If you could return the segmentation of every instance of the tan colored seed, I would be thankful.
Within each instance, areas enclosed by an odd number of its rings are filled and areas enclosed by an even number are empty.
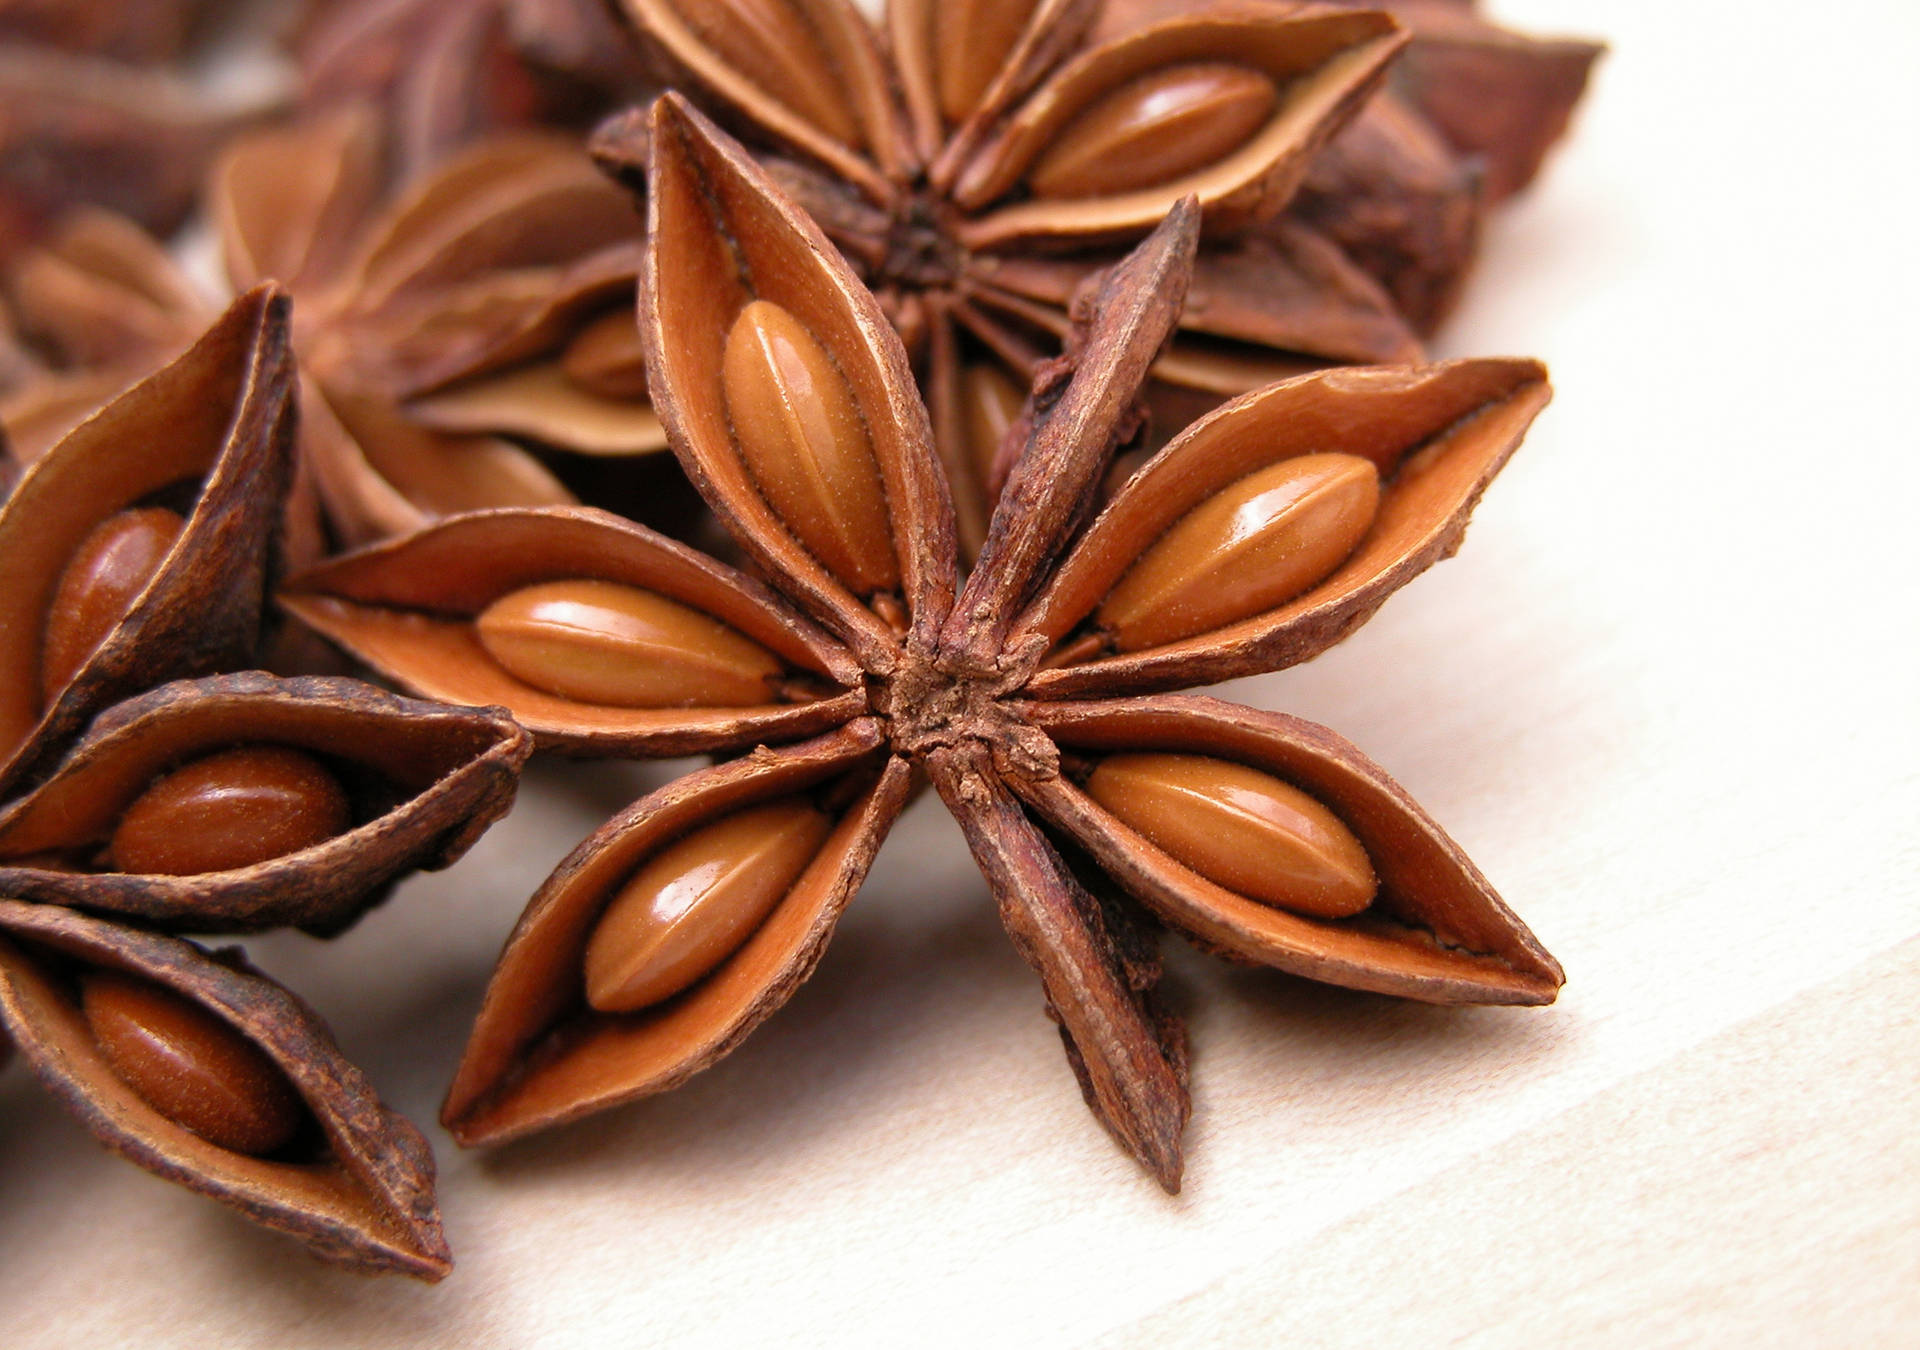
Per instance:
[[[1218,161],[1245,143],[1273,114],[1278,98],[1271,78],[1251,68],[1227,62],[1193,62],[1154,71],[1131,80],[1093,102],[1066,126],[1026,176],[1035,196],[1073,198],[1122,193],[1173,180]]]
[[[862,597],[898,588],[899,580],[882,478],[869,436],[847,381],[819,341],[793,314],[777,304],[759,299],[747,305],[734,322],[726,340],[722,376],[726,406],[743,458],[758,488],[787,527],[828,570]]]
[[[80,978],[82,1010],[90,1031],[115,1072],[150,1108],[217,1147],[257,1157],[274,1153],[290,1142],[307,1114],[287,1075],[261,1050],[221,1018],[152,982],[113,971],[92,971]]]
[[[1087,781],[1086,791],[1107,810],[1184,865],[1226,889],[1269,905],[1313,917],[1342,918],[1361,912],[1372,902],[1378,883],[1363,845],[1332,812],[1308,795],[1270,775],[1235,762],[1197,755],[1147,753],[1114,755],[1102,761]]]
[[[51,703],[120,620],[153,576],[185,528],[182,516],[163,507],[123,510],[97,525],[68,561],[55,588],[43,635],[41,681],[43,701]]]
[[[1039,0],[943,0],[935,9],[933,31],[937,83],[942,114],[949,124],[959,124],[974,109],[1005,62],[1038,5]]]
[[[562,370],[571,382],[590,392],[615,400],[646,400],[649,391],[637,321],[631,307],[621,307],[603,315],[582,327],[564,348],[561,358]]]
[[[1238,480],[1185,515],[1132,565],[1101,604],[1096,618],[1117,650],[1130,651],[1180,640],[1262,612],[1302,594],[1333,573],[1366,536],[1378,509],[1379,485],[1377,466],[1361,456],[1315,453],[1283,460]]]
[[[981,483],[989,483],[997,456],[1008,429],[1018,417],[1025,403],[1026,391],[999,366],[978,363],[966,368],[962,377],[970,452]]]
[[[535,584],[494,600],[476,619],[477,636],[485,651],[510,674],[533,687],[580,702],[621,707],[745,706],[767,702],[783,665],[761,646],[714,618],[652,592],[614,582],[582,579]]]
[[[704,42],[766,95],[844,144],[860,145],[859,127],[848,104],[835,66],[812,26],[789,0],[682,0],[674,6],[683,22]]]
[[[126,809],[111,838],[110,857],[121,872],[188,876],[245,867],[309,848],[345,832],[351,824],[350,804],[338,779],[312,755],[284,746],[242,746],[205,755],[160,777]]]
[[[599,921],[585,949],[584,974],[588,1003],[603,1012],[624,1012],[648,1007],[690,987],[736,951],[789,891],[820,848],[832,825],[831,818],[797,796],[749,808],[694,831],[656,855],[621,888]]]

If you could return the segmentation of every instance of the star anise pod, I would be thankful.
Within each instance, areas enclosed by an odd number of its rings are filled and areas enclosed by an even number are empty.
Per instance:
[[[1378,768],[1329,731],[1294,719],[1165,690],[1294,665],[1340,640],[1411,576],[1456,548],[1471,508],[1549,395],[1541,369],[1522,360],[1331,372],[1262,389],[1186,429],[1088,521],[1109,456],[1139,428],[1137,393],[1180,308],[1201,218],[1191,198],[1076,305],[1067,354],[1044,371],[1015,431],[1022,448],[964,589],[946,483],[900,339],[831,244],[738,146],[671,94],[654,106],[642,322],[656,402],[681,463],[767,584],[630,524],[582,509],[472,514],[325,564],[290,583],[282,603],[395,681],[442,698],[505,703],[547,746],[595,756],[741,752],[646,796],[587,839],[543,885],[506,945],[442,1116],[462,1143],[497,1141],[676,1085],[728,1052],[806,978],[921,772],[959,820],[1017,946],[1038,972],[1088,1101],[1124,1147],[1170,1189],[1178,1185],[1187,1102],[1185,1032],[1156,1001],[1155,916],[1210,950],[1338,984],[1442,1002],[1546,1003],[1561,971],[1442,831]]]
[[[1406,37],[1386,15],[1315,7],[1245,5],[1179,16],[1090,42],[1101,0],[889,0],[877,29],[845,0],[752,0],[694,5],[683,0],[622,0],[622,9],[669,77],[760,148],[762,163],[846,254],[908,342],[954,491],[963,548],[970,557],[982,539],[997,472],[991,463],[1001,430],[1039,362],[1055,353],[1067,330],[1066,303],[1084,276],[1108,266],[1189,192],[1202,202],[1205,241],[1177,340],[1156,366],[1154,392],[1178,424],[1229,395],[1320,364],[1415,359],[1419,343],[1376,284],[1306,223],[1272,224],[1321,148],[1376,87]],[[604,126],[594,148],[610,169],[642,188],[645,134],[638,112]]]
[[[386,1109],[310,1010],[232,950],[209,953],[176,935],[296,926],[324,935],[345,928],[408,870],[449,865],[509,805],[529,738],[501,710],[439,708],[340,679],[283,680],[237,669],[252,660],[291,468],[295,394],[286,299],[265,286],[244,296],[187,352],[110,403],[30,466],[0,512],[0,1027],[24,1060],[103,1143],[152,1171],[232,1204],[260,1223],[296,1235],[321,1256],[361,1269],[439,1278],[449,1266],[433,1197],[431,1153],[416,1128]]]

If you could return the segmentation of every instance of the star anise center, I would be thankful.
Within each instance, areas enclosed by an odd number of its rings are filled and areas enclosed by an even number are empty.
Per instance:
[[[967,252],[957,241],[952,225],[957,209],[942,196],[923,185],[902,193],[893,214],[873,282],[875,290],[887,286],[921,292],[954,289],[967,268]]]
[[[979,742],[1000,757],[1012,757],[1025,768],[1048,775],[1057,765],[1057,752],[1048,738],[1020,715],[1008,702],[1006,680],[976,671],[946,669],[930,660],[908,659],[894,675],[876,684],[872,694],[872,708],[884,721],[895,752],[917,761],[943,748]]]

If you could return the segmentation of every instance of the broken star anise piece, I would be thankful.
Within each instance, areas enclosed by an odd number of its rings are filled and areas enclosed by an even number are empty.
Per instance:
[[[621,9],[672,80],[758,146],[765,167],[846,255],[908,344],[953,492],[963,554],[977,552],[994,492],[1001,411],[1067,334],[1067,302],[1083,278],[1110,265],[1188,193],[1200,200],[1205,238],[1175,344],[1156,367],[1150,396],[1185,419],[1231,395],[1322,364],[1417,360],[1419,343],[1378,285],[1305,221],[1268,231],[1321,148],[1375,90],[1406,36],[1387,15],[1310,6],[1241,6],[1174,17],[1092,41],[1101,0],[888,0],[877,29],[846,0],[622,0]],[[594,150],[611,171],[643,188],[646,133],[639,111],[605,125]]]
[[[242,297],[186,354],[125,392],[30,465],[0,516],[0,1027],[62,1100],[105,1143],[161,1175],[215,1195],[346,1265],[437,1279],[449,1265],[432,1199],[432,1164],[417,1130],[384,1108],[310,1013],[265,977],[163,933],[254,930],[292,924],[324,936],[346,927],[409,869],[449,865],[508,805],[531,738],[501,710],[422,705],[346,679],[279,680],[257,672],[171,678],[250,665],[260,644],[260,602],[281,565],[274,549],[290,476],[295,395],[285,296],[266,285]]]
[[[526,712],[543,743],[585,754],[742,753],[651,793],[583,842],[542,887],[506,944],[443,1115],[468,1145],[508,1138],[679,1083],[729,1051],[807,977],[921,770],[958,819],[1018,948],[1038,972],[1088,1101],[1119,1142],[1169,1189],[1178,1188],[1188,1105],[1184,1030],[1152,997],[1159,970],[1147,908],[1205,947],[1333,983],[1443,1002],[1549,1003],[1561,971],[1432,820],[1350,745],[1316,726],[1208,700],[1146,693],[1299,663],[1339,640],[1407,579],[1457,546],[1472,506],[1548,396],[1536,363],[1488,360],[1305,377],[1242,397],[1177,438],[1086,525],[1107,460],[1138,422],[1137,393],[1179,310],[1200,224],[1191,198],[1077,304],[1066,356],[1048,368],[1014,427],[1023,447],[964,589],[945,482],[900,340],[832,246],[739,147],[672,94],[652,109],[650,232],[642,296],[650,375],[676,454],[768,585],[604,519],[569,512],[481,515],[295,577],[282,600],[297,614],[414,689],[464,687]],[[728,672],[725,685],[673,678],[702,663]]]
[[[312,1011],[230,949],[212,955],[184,940],[113,924],[56,906],[0,899],[0,1028],[48,1088],[104,1145],[153,1173],[232,1205],[260,1224],[292,1234],[321,1256],[360,1271],[439,1279],[451,1266],[433,1196],[434,1161],[419,1130],[385,1107]]]

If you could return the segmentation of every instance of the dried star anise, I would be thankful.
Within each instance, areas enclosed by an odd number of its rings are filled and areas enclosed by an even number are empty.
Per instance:
[[[1156,365],[1152,393],[1178,424],[1231,394],[1323,364],[1417,359],[1420,345],[1380,287],[1304,220],[1275,221],[1320,149],[1378,85],[1406,37],[1385,14],[1314,7],[1246,5],[1178,16],[1088,40],[1104,9],[1100,0],[888,0],[878,30],[845,0],[740,0],[736,3],[622,0],[622,9],[667,75],[763,149],[762,163],[852,261],[908,344],[953,488],[962,548],[970,558],[981,542],[997,476],[991,456],[1038,363],[1054,354],[1067,330],[1066,302],[1084,277],[1109,265],[1187,193],[1201,200],[1205,238],[1177,339]],[[637,112],[603,127],[594,149],[610,170],[643,187],[645,129]]]
[[[742,752],[650,794],[585,840],[542,887],[506,945],[442,1116],[462,1143],[497,1141],[676,1085],[729,1051],[807,977],[921,771],[957,817],[1020,951],[1037,969],[1088,1101],[1120,1142],[1170,1190],[1178,1186],[1188,1104],[1184,1031],[1156,1002],[1155,916],[1208,949],[1332,983],[1441,1002],[1549,1003],[1561,971],[1446,835],[1375,766],[1329,731],[1291,718],[1162,691],[1297,664],[1340,640],[1400,585],[1457,546],[1471,508],[1549,395],[1537,364],[1494,360],[1307,376],[1244,396],[1182,433],[1089,520],[1109,456],[1139,428],[1138,391],[1179,310],[1200,222],[1191,198],[1076,305],[1066,356],[1046,368],[1013,433],[1021,449],[964,589],[946,484],[900,339],[834,248],[740,148],[671,94],[653,108],[642,322],[656,402],[682,464],[767,584],[623,521],[587,509],[479,513],[321,565],[282,592],[286,607],[404,686],[456,701],[504,703],[549,747],[599,756]]]
[[[449,865],[509,804],[530,740],[501,710],[439,708],[341,679],[284,680],[241,670],[254,654],[292,460],[294,389],[286,298],[266,286],[245,295],[185,354],[109,403],[30,467],[0,511],[0,1035],[101,1142],[149,1170],[220,1199],[346,1266],[437,1279],[450,1267],[433,1196],[433,1160],[419,1131],[386,1108],[311,1011],[232,949],[210,953],[176,935],[297,926],[322,935],[344,929],[408,870]]]

